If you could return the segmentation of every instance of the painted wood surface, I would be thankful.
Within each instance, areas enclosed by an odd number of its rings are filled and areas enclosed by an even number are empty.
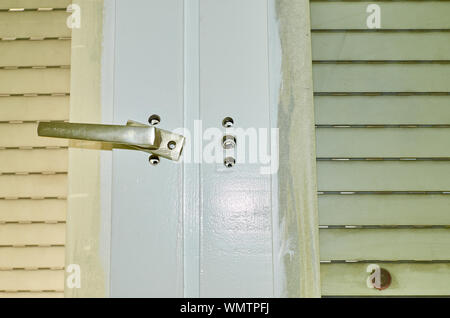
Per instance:
[[[21,8],[66,8],[73,0],[3,0],[0,4],[0,9]]]
[[[446,195],[402,194],[375,194],[370,191],[379,190],[387,191],[404,190],[408,191],[432,189],[444,191],[448,186],[445,178],[449,154],[446,149],[448,128],[390,128],[384,125],[449,125],[449,93],[448,79],[450,72],[446,64],[449,57],[448,37],[450,3],[445,1],[385,1],[373,2],[381,8],[381,30],[369,30],[366,24],[368,2],[356,1],[311,1],[312,30],[316,125],[381,125],[382,128],[327,128],[321,126],[316,130],[317,144],[319,190],[338,190],[348,194],[319,194],[319,217],[321,226],[331,225],[343,227],[339,229],[320,229],[321,261],[337,260],[349,262],[337,264],[322,263],[321,268],[322,292],[323,296],[365,295],[376,296],[399,295],[449,295],[448,254],[449,228],[384,228],[398,225],[415,226],[448,225],[450,220],[448,210],[450,202]],[[392,285],[383,291],[366,288],[366,268],[372,260],[395,260],[401,263],[379,263],[391,272]],[[390,158],[398,158],[393,161],[330,161],[331,158]],[[444,161],[415,161],[397,160],[401,157],[444,158]],[[345,227],[363,225],[374,228],[354,229]],[[358,190],[369,191],[365,194],[351,194]],[[444,263],[434,264],[438,259]],[[362,263],[350,263],[357,260]]]
[[[322,161],[318,163],[318,188],[322,191],[344,191],[348,190],[357,191],[445,191],[450,189],[450,162],[446,161],[382,161],[373,161],[369,162],[357,161]]]
[[[321,267],[322,283],[322,292],[324,296],[415,296],[419,295],[426,296],[448,296],[448,283],[450,275],[450,268],[449,264],[391,264],[377,263],[383,268],[387,269],[391,273],[392,281],[390,288],[382,291],[367,288],[366,282],[368,275],[366,271],[368,264],[323,264]]]
[[[321,260],[404,260],[409,261],[416,260],[425,261],[448,260],[450,256],[450,251],[448,248],[448,243],[450,239],[450,231],[447,229],[433,229],[430,228],[426,229],[320,229],[321,241],[320,245],[321,253]]]
[[[105,286],[106,275],[104,265],[101,258],[102,250],[100,235],[101,228],[100,199],[100,152],[88,142],[71,141],[69,152],[69,178],[67,228],[67,244],[65,260],[66,265],[75,264],[81,267],[81,288],[70,288],[65,286],[65,297],[101,297],[106,295]],[[72,49],[71,56],[72,60],[70,110],[70,121],[75,122],[100,123],[102,108],[100,94],[100,62],[102,42],[102,22],[103,0],[77,0],[73,2],[80,6],[82,14],[82,27],[73,29],[72,38]],[[66,273],[66,277],[72,273]]]
[[[47,40],[43,41],[0,41],[0,49],[2,53],[1,66],[51,66],[70,65],[71,48],[71,44],[70,40]]]
[[[352,33],[348,32],[316,32],[312,34],[312,49],[314,61],[323,60],[404,60],[408,61],[417,60],[446,60],[450,54],[450,33],[446,32],[421,32],[403,32],[356,32]]]
[[[207,297],[260,297],[273,295],[271,208],[271,185],[270,176],[260,174],[260,164],[238,164],[229,170],[221,163],[203,163],[201,167],[202,201],[201,227],[200,296]],[[200,91],[200,112],[204,128],[215,127],[225,130],[221,127],[223,118],[229,116],[234,119],[236,127],[246,128],[251,127],[259,128],[270,127],[269,117],[267,23],[267,1],[253,0],[210,1],[202,0],[200,4]]]
[[[321,225],[417,225],[446,225],[450,224],[450,196],[444,195],[400,195],[320,195],[318,200],[320,213],[319,217]]]
[[[71,33],[71,29],[67,28],[66,21],[70,14],[68,12],[62,11],[45,12],[45,15],[40,12],[31,12],[19,12],[15,13],[7,12],[0,12],[0,38],[17,37],[21,38],[28,37],[70,37]]]
[[[341,157],[345,158],[352,157],[368,157],[372,158],[381,157],[448,157],[450,153],[450,149],[446,147],[450,132],[448,128],[319,128],[317,131],[317,157]]]
[[[113,154],[112,208],[111,269],[111,297],[183,297],[182,176],[182,166],[165,159],[155,168],[148,163],[148,155],[143,152],[115,150]],[[183,126],[183,69],[183,1],[177,0],[136,0],[131,6],[129,1],[116,1],[114,68],[114,122],[123,124],[129,119],[146,122],[150,115],[157,114],[161,117],[161,127],[170,131]]]
[[[383,29],[431,29],[450,28],[450,21],[448,17],[450,14],[450,3],[443,1],[401,1],[391,2],[389,1],[381,2],[376,1],[376,4],[380,7],[382,19],[381,25]],[[351,1],[338,1],[334,2],[330,1],[311,1],[311,25],[312,29],[367,29],[366,20],[369,14],[365,12],[369,4],[373,4],[375,2]]]
[[[278,236],[281,244],[275,252],[282,259],[279,272],[287,280],[282,296],[289,297],[320,297],[320,279],[319,262],[317,200],[316,195],[316,179],[314,127],[313,91],[311,58],[309,1],[287,1],[277,1],[277,14],[280,25],[280,34],[282,57],[282,86],[278,111],[278,126],[280,130],[280,168],[278,177],[279,227]]]
[[[391,124],[401,124],[405,125],[416,124],[426,125],[431,124],[448,124],[450,120],[449,96],[316,96],[314,100],[315,104],[316,124],[335,125],[365,125],[376,124],[380,125]]]

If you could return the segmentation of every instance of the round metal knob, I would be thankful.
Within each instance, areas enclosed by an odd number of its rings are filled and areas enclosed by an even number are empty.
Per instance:
[[[375,289],[382,290],[386,289],[390,286],[391,282],[392,279],[390,274],[389,271],[383,268],[380,268],[380,286],[377,286],[376,283],[376,278],[374,278],[372,279],[372,283]],[[373,271],[372,274],[374,273]]]

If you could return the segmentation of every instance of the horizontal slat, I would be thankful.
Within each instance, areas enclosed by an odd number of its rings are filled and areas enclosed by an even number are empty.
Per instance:
[[[383,296],[394,295],[405,296],[409,295],[414,296],[420,295],[425,296],[446,296],[450,294],[450,264],[381,264],[379,266],[389,271],[391,275],[392,279],[390,287],[382,291],[367,288],[366,281],[369,274],[366,271],[368,264],[321,264],[321,291],[323,296]]]
[[[10,147],[31,146],[35,147],[52,146],[67,146],[68,144],[67,140],[63,139],[53,138],[41,137],[37,135],[37,123],[24,123],[22,124],[0,124],[0,147]]]
[[[52,200],[0,200],[0,222],[8,222],[33,221],[37,222],[44,221],[66,221],[66,216],[67,202],[64,200],[50,199]]]
[[[68,153],[67,149],[35,149],[33,150],[0,150],[0,161],[2,164],[0,167],[0,173],[17,172],[43,172],[47,171],[54,172],[68,171]]]
[[[58,292],[6,292],[0,293],[0,298],[64,298],[64,294],[63,290]]]
[[[450,64],[360,64],[315,64],[313,67],[314,91],[317,92],[450,92],[450,81],[448,81],[450,74]]]
[[[319,224],[324,225],[450,225],[450,195],[320,195],[318,198],[319,214]]]
[[[11,290],[18,290],[22,291],[27,290],[64,290],[64,270],[39,270],[35,271],[0,271],[0,290],[6,291]]]
[[[450,3],[442,1],[413,1],[403,2],[376,2],[381,7],[381,28],[386,29],[433,29],[450,28]],[[312,29],[367,29],[366,19],[370,15],[366,11],[367,6],[375,2],[312,2],[311,5],[311,25]]]
[[[448,60],[450,56],[450,33],[437,32],[417,33],[351,33],[323,32],[312,34],[312,46],[313,60]]]
[[[450,124],[450,96],[316,96],[314,100],[315,106],[315,116],[317,124],[424,124]]]
[[[0,66],[44,66],[70,65],[71,55],[71,41],[51,40],[44,41],[0,41],[0,51],[1,52]]]
[[[64,247],[19,247],[15,248],[11,247],[0,247],[0,268],[22,268],[26,267],[43,268],[53,268],[64,267],[65,261]]]
[[[317,179],[319,191],[418,191],[422,190],[429,191],[441,191],[450,190],[450,161],[381,161],[322,161],[317,163]]]
[[[450,139],[450,129],[446,128],[320,128],[316,129],[317,141],[317,157],[450,157],[450,147],[447,146]]]
[[[67,175],[30,175],[24,176],[8,175],[0,176],[0,197],[63,197],[67,195]]]
[[[45,120],[68,120],[69,116],[69,96],[63,96],[62,97],[56,96],[54,97],[40,96],[38,97],[4,97],[0,98],[0,120],[3,121],[20,120],[24,121]]]
[[[59,224],[0,224],[0,245],[39,245],[59,245],[65,243],[65,224],[61,223]]]
[[[0,38],[19,37],[67,37],[71,35],[71,29],[67,27],[66,23],[69,13],[62,11],[52,11],[50,12],[0,12]]]
[[[67,7],[73,0],[2,0],[0,3],[0,9],[19,8],[58,8]]]
[[[320,243],[320,256],[321,260],[450,260],[450,229],[322,229],[319,231]]]
[[[0,70],[0,94],[12,94],[35,93],[68,93],[70,90],[70,69],[20,69],[18,70]]]

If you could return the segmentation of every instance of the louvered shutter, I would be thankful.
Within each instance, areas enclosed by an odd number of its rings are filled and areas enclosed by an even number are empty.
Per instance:
[[[64,254],[68,158],[66,141],[48,139],[37,137],[36,129],[38,121],[63,121],[69,119],[70,63],[70,41],[71,31],[66,25],[67,13],[66,8],[71,1],[63,0],[1,0],[0,5],[0,297],[62,297],[64,289]]]
[[[450,63],[450,1],[390,1],[386,2],[338,1],[311,1],[311,16],[317,145],[322,293],[326,296],[361,295],[446,295],[450,294],[450,209]],[[366,287],[368,264],[377,264],[391,272],[392,284],[388,289],[380,291]],[[366,25],[367,7],[372,2],[381,7],[381,30],[369,30]]]

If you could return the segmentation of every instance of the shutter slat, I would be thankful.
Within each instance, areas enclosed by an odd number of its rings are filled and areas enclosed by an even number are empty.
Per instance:
[[[30,147],[61,146],[68,146],[68,141],[64,139],[41,137],[37,135],[37,123],[24,123],[22,124],[0,124],[0,147],[19,147],[23,146]]]
[[[24,176],[8,175],[0,176],[0,197],[65,197],[67,194],[67,175],[28,175]]]
[[[319,191],[428,191],[450,191],[450,161],[412,161],[408,162],[396,161],[322,161],[317,164],[317,172],[318,187]]]
[[[64,292],[60,291],[61,292],[6,292],[0,293],[0,298],[64,298]]]
[[[408,296],[420,295],[427,296],[436,296],[445,295],[447,297],[450,283],[450,264],[386,264],[380,263],[379,266],[386,269],[390,272],[392,279],[391,286],[381,292],[375,289],[369,289],[366,285],[366,281],[369,274],[366,271],[368,264],[321,264],[321,291],[323,296],[343,296],[347,295],[358,296],[385,296],[389,295]]]
[[[63,245],[65,242],[65,224],[61,223],[62,224],[0,224],[0,245],[6,246],[11,245]]]
[[[21,120],[25,121],[46,120],[67,120],[69,117],[69,96],[57,97],[38,96],[40,97],[4,97],[0,98],[0,120],[5,121],[10,121]]]
[[[35,149],[33,150],[0,150],[0,161],[2,164],[0,167],[0,173],[17,172],[63,172],[68,170],[68,153],[67,149]]]
[[[450,139],[450,128],[320,128],[316,129],[317,143],[317,157],[415,157],[450,157],[450,147],[447,146]]]
[[[71,29],[67,27],[66,22],[67,19],[70,14],[64,11],[38,12],[0,12],[0,38],[20,37],[18,38],[27,37],[70,37],[71,33]]]
[[[313,60],[448,60],[450,56],[450,33],[442,32],[410,33],[381,33],[377,32],[373,33],[324,32],[324,33],[312,33],[312,46]]]
[[[0,51],[2,55],[0,61],[0,66],[49,66],[70,65],[71,53],[70,49],[71,41],[61,40],[47,40],[43,41],[0,41]]]
[[[71,4],[73,0],[2,0],[0,3],[0,9],[19,8],[64,8]]]
[[[450,92],[450,64],[316,64],[313,66],[314,88],[315,92]]]
[[[0,290],[6,291],[11,290],[18,290],[22,291],[29,290],[57,290],[59,291],[64,290],[64,270],[48,270],[26,271],[21,271],[17,270],[15,271],[0,271]]]
[[[66,221],[66,216],[67,200],[48,199],[46,200],[0,200],[0,222],[6,222],[31,221],[35,222],[48,221]]]
[[[70,69],[20,69],[18,70],[0,70],[0,94],[45,93],[49,94],[54,93],[68,93],[70,90]]]
[[[450,225],[450,195],[373,195],[321,195],[318,197],[319,215],[319,223],[322,225]]]
[[[321,260],[431,260],[450,260],[450,251],[449,247],[450,237],[450,229],[320,229],[320,248]]]
[[[450,28],[450,3],[442,1],[377,2],[381,9],[381,29],[435,29]],[[370,15],[366,11],[367,6],[375,2],[311,2],[311,29],[367,29],[366,19]]]
[[[0,268],[19,268],[28,267],[47,268],[64,267],[65,261],[64,247],[0,247]]]
[[[315,116],[317,124],[406,124],[450,124],[450,96],[341,96],[337,97],[323,96],[316,96],[314,100],[315,106]]]

